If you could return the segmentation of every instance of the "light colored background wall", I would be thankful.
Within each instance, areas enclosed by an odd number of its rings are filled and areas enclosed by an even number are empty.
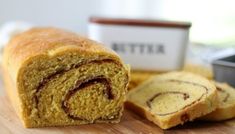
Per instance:
[[[0,24],[2,24],[8,21],[26,21],[36,25],[47,26],[55,26],[64,28],[68,29],[85,34],[86,32],[86,25],[88,16],[95,13],[99,12],[100,2],[95,0],[0,0]]]
[[[185,21],[190,21],[194,24],[191,30],[191,40],[194,41],[209,44],[216,44],[235,45],[235,7],[234,9],[235,1],[233,0],[0,0],[0,25],[10,21],[14,21],[18,20],[22,21],[26,21],[36,25],[45,26],[55,26],[68,29],[86,35],[87,33],[87,24],[89,16],[94,15],[116,16],[133,17],[161,18]]]

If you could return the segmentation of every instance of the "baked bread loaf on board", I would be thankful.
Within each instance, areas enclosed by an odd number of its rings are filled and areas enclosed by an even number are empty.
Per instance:
[[[136,88],[128,92],[126,107],[141,115],[145,117],[149,120],[153,122],[163,129],[167,129],[177,125],[182,124],[188,121],[191,121],[197,118],[207,114],[213,111],[217,106],[217,98],[216,89],[215,85],[206,79],[200,76],[194,74],[183,72],[171,72],[153,77],[143,83]]]
[[[215,82],[217,89],[219,104],[215,111],[212,112],[201,118],[200,118],[201,120],[214,121],[218,121],[230,119],[235,117],[235,89],[229,85],[225,83],[223,83]]]
[[[5,83],[7,90],[17,112],[23,120],[25,127],[61,126],[105,122],[118,123],[122,114],[129,77],[129,70],[115,53],[111,50],[105,48],[96,42],[69,32],[54,28],[34,28],[30,30],[18,35],[11,40],[4,50],[4,73]]]

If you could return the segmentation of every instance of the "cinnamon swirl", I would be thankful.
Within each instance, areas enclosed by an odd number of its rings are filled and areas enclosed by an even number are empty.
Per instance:
[[[154,122],[163,129],[167,129],[177,125],[182,124],[188,121],[191,121],[214,110],[216,108],[217,100],[216,88],[213,83],[202,77],[194,74],[183,72],[172,72],[153,77],[142,84],[136,88],[130,91],[127,98],[126,107]]]
[[[22,119],[26,127],[61,126],[105,122],[109,122],[114,123],[119,121],[122,114],[126,91],[129,79],[129,69],[114,52],[93,41],[69,32],[54,28],[35,28],[18,35],[11,40],[4,50],[4,72],[6,87],[12,87],[7,89],[9,93],[14,104],[15,108]]]

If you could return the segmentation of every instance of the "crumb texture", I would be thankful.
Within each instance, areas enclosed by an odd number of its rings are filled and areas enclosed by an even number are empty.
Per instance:
[[[5,67],[7,71],[13,70],[13,73],[8,73],[11,77],[16,86],[18,96],[20,101],[21,116],[26,127],[58,126],[84,124],[100,122],[119,122],[122,113],[129,76],[128,70],[121,61],[119,57],[115,53],[92,41],[74,34],[57,29],[51,28],[37,28],[31,30],[16,37],[10,43],[6,49],[5,54]],[[15,49],[19,49],[17,53]],[[15,60],[11,59],[17,57]]]
[[[182,124],[185,122],[190,121],[198,117],[206,114],[214,110],[216,106],[217,101],[214,101],[216,96],[216,92],[215,87],[212,83],[204,78],[190,73],[182,72],[172,72],[153,77],[145,82],[143,84],[132,90],[128,94],[128,103],[133,104],[128,108],[133,109],[132,107],[139,107],[136,109],[141,109],[144,111],[146,117],[164,129],[180,124]]]
[[[215,83],[218,95],[218,106],[215,111],[212,112],[206,115],[199,119],[201,119],[201,120],[218,121],[230,119],[235,117],[235,89],[231,86],[226,83],[214,82]]]

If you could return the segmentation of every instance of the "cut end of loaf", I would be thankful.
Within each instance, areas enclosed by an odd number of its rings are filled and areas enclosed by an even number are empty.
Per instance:
[[[21,87],[19,90],[22,97],[24,117],[25,119],[26,127],[56,126],[61,125],[72,125],[93,123],[100,122],[119,122],[123,108],[123,103],[125,99],[126,89],[128,82],[128,73],[125,67],[120,63],[109,57],[102,56],[98,58],[93,58],[92,55],[80,55],[72,52],[51,57],[38,57],[28,63],[23,72]]]
[[[26,127],[62,126],[95,123],[115,123],[119,122],[121,117],[129,80],[129,71],[121,61],[119,57],[112,51],[95,42],[75,34],[58,29],[52,28],[36,28],[21,34],[11,40],[4,51],[4,67],[6,70],[6,75],[8,75],[11,80],[10,84],[14,85],[14,89],[7,89],[10,90],[15,90],[13,93],[18,99],[12,99],[13,102],[17,102],[16,108],[22,119]]]

